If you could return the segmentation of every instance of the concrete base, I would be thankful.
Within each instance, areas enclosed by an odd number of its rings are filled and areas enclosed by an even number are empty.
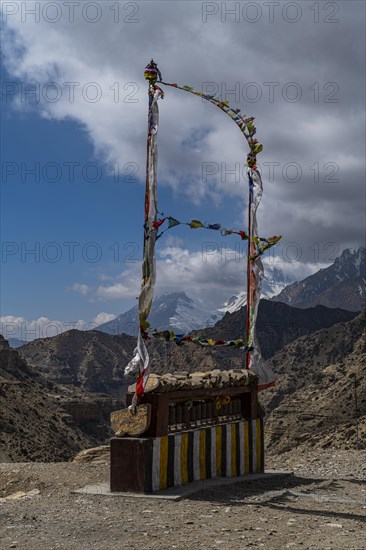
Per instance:
[[[292,476],[294,472],[272,471],[271,470],[264,473],[250,474],[243,476],[232,478],[216,478],[199,481],[195,481],[185,486],[173,487],[150,494],[126,492],[110,492],[110,483],[91,484],[71,492],[75,494],[82,494],[102,496],[155,499],[164,499],[174,501],[178,501],[187,497],[201,490],[234,484],[259,480],[264,480]]]
[[[174,487],[184,486],[195,481],[213,479],[217,477],[232,478],[264,472],[264,451],[263,418],[245,419],[212,426],[208,426],[159,437],[115,437],[111,439],[110,487],[112,492],[132,492],[148,494]]]

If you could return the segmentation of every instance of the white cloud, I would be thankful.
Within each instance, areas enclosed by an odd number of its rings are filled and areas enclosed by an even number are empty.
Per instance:
[[[361,44],[346,38],[356,33],[355,26],[362,25],[363,15],[358,2],[347,2],[352,8],[339,7],[339,25],[314,24],[311,10],[302,10],[301,20],[295,24],[288,24],[278,8],[273,25],[268,22],[269,10],[263,7],[259,23],[247,23],[242,13],[237,24],[229,13],[222,22],[220,10],[226,8],[223,2],[217,14],[202,21],[202,2],[136,2],[138,11],[133,17],[137,22],[129,23],[128,11],[120,10],[118,23],[113,22],[115,14],[108,4],[99,2],[101,17],[95,24],[88,22],[89,14],[82,11],[82,6],[75,7],[75,21],[70,24],[69,9],[62,2],[62,17],[54,24],[47,21],[47,11],[36,24],[31,14],[21,20],[23,7],[8,17],[3,42],[4,63],[12,77],[26,83],[37,81],[40,87],[40,103],[36,106],[40,115],[52,119],[63,120],[71,117],[82,124],[95,147],[96,154],[109,163],[118,162],[122,168],[129,162],[137,163],[141,180],[144,172],[146,129],[146,83],[141,75],[148,60],[147,52],[151,51],[161,67],[164,79],[192,85],[199,89],[211,82],[220,93],[228,91],[227,98],[246,113],[257,115],[258,137],[265,145],[260,163],[273,159],[282,165],[299,159],[311,182],[312,173],[307,168],[315,163],[338,162],[344,179],[353,158],[363,158],[362,134],[364,110],[362,88],[363,49]],[[237,162],[244,162],[247,148],[238,129],[218,109],[182,92],[168,88],[161,106],[161,124],[159,134],[159,180],[198,203],[208,199],[217,200],[223,195],[243,195],[243,182],[221,181],[221,173],[202,179],[202,162],[226,163],[229,169]],[[355,189],[344,191],[343,181],[339,184],[345,196],[332,196],[334,186],[325,197],[320,185],[310,187],[304,173],[301,185],[306,188],[305,206],[316,203],[325,211],[330,200],[333,204],[332,224],[342,237],[350,219],[341,217],[345,202],[360,193]],[[279,172],[276,186],[267,186],[268,204],[276,204],[276,209],[269,210],[269,223],[275,221],[272,211],[288,206],[300,207],[299,186],[280,186],[284,179]],[[286,85],[294,81],[301,89],[301,99],[296,104],[286,100]],[[258,102],[247,100],[246,85],[254,81],[263,94]],[[284,234],[299,234],[296,219],[290,216],[284,223]],[[46,87],[53,81],[57,84],[60,100],[54,102],[43,99],[54,92]],[[322,218],[314,214],[304,226],[311,233],[315,222],[322,228]],[[208,132],[192,147],[184,147],[203,128]],[[18,109],[29,108],[29,102],[21,100],[21,92],[16,96]],[[276,83],[274,101],[269,101],[269,87],[263,83]],[[362,180],[362,167],[358,168],[355,180],[359,190]],[[101,95],[99,101],[93,102],[92,95],[95,91]],[[360,211],[356,200],[352,206]],[[350,47],[353,62],[349,63]],[[74,98],[69,90],[74,86]]]
[[[223,25],[219,14],[202,24],[202,2],[139,2],[138,23],[122,21],[129,13],[121,11],[119,24],[114,24],[110,4],[98,2],[103,11],[101,20],[92,25],[80,17],[81,6],[76,9],[75,22],[71,24],[65,15],[55,24],[29,17],[22,23],[20,11],[8,19],[3,40],[4,63],[12,80],[21,84],[13,106],[20,110],[35,108],[39,115],[52,120],[74,119],[82,126],[94,147],[96,157],[110,164],[118,161],[121,172],[128,162],[139,166],[138,178],[143,179],[146,149],[146,83],[141,75],[150,55],[157,59],[165,80],[193,85],[199,91],[205,82],[212,82],[221,91],[239,89],[239,98],[228,96],[232,104],[257,117],[257,137],[265,146],[259,162],[279,162],[274,183],[268,183],[268,172],[263,169],[265,190],[258,216],[261,235],[284,234],[279,265],[292,278],[298,280],[319,269],[334,245],[337,256],[344,247],[362,245],[364,220],[363,179],[363,65],[362,40],[353,40],[362,21],[357,3],[340,3],[339,24],[314,24],[312,11],[304,8],[302,19],[298,24],[288,24],[281,18],[270,24],[264,19],[259,23],[234,22],[231,15]],[[224,172],[245,161],[247,147],[238,129],[218,109],[178,90],[166,88],[166,99],[160,102],[159,155],[159,186],[168,185],[194,203],[220,201],[222,197],[246,198],[247,184],[243,177],[237,180]],[[232,294],[244,289],[245,276],[240,254],[229,245],[221,249],[221,241],[202,251],[191,251],[177,238],[168,236],[158,258],[157,293],[184,290],[190,295],[218,307]],[[133,263],[117,277],[102,273],[95,287],[77,282],[69,288],[91,301],[130,300],[140,293],[141,265]],[[297,104],[283,99],[284,84],[295,81],[301,86],[302,98]],[[39,84],[40,102],[32,107],[25,97],[21,85],[35,81]],[[301,165],[302,177],[297,184],[285,180],[284,168],[290,161]],[[255,81],[263,93],[261,100],[253,103],[244,98],[245,84]],[[218,173],[206,178],[202,176],[202,162],[217,162]],[[335,184],[323,180],[332,173],[326,163],[336,163],[339,168]],[[277,82],[275,102],[268,102],[268,89],[264,82]],[[325,99],[332,90],[331,81],[339,88],[334,104]],[[59,101],[50,101],[53,91],[48,85],[54,81],[61,96]],[[297,262],[284,260],[293,250],[291,243],[295,243]],[[96,103],[91,99],[93,92],[102,94]],[[319,181],[314,177],[315,163],[319,166]],[[320,100],[313,101],[317,82]],[[40,320],[27,322],[29,327]]]
[[[53,336],[74,328],[82,330],[87,323],[81,320],[67,322],[65,321],[51,320],[46,317],[42,317],[33,320],[29,320],[23,317],[18,317],[9,315],[0,317],[0,333],[6,338],[14,337],[23,340],[32,340],[38,338],[44,338]]]
[[[214,241],[205,243],[201,250],[191,251],[181,246],[167,246],[159,250],[157,261],[157,276],[156,295],[169,292],[184,291],[195,300],[200,301],[204,300],[213,310],[222,306],[232,294],[242,291],[245,287],[245,262],[243,256],[245,249],[244,245],[235,249]],[[113,284],[103,285],[98,286],[95,293],[101,301],[115,300],[128,301],[138,296],[141,278],[141,264],[134,264],[128,266],[117,278]],[[285,259],[275,256],[270,256],[264,259],[265,271],[271,276],[275,268],[282,271],[289,282],[303,279],[326,265],[315,262],[303,262],[291,260],[298,251],[294,249],[287,249],[293,255]]]
[[[75,283],[74,284],[67,288],[67,290],[75,291],[76,292],[84,296],[88,296],[89,295],[91,291],[91,287],[85,284]]]
[[[68,321],[52,320],[46,317],[41,317],[37,319],[31,320],[18,316],[9,315],[0,317],[0,332],[6,339],[15,338],[25,341],[30,341],[39,338],[45,338],[58,335],[68,330],[74,329],[81,330],[92,330],[103,323],[114,319],[115,315],[104,312],[101,312],[95,316],[91,322],[82,320],[72,321]]]
[[[110,314],[105,312],[101,312],[95,316],[92,322],[96,324],[96,326],[98,326],[107,322],[114,320],[117,317],[113,314]]]
[[[139,290],[139,285],[134,282],[132,282],[131,286],[126,286],[125,284],[117,283],[111,285],[105,286],[100,285],[96,290],[96,294],[100,299],[105,300],[128,300],[132,298],[138,294]]]
[[[201,250],[193,251],[178,245],[173,246],[171,241],[171,245],[161,249],[157,261],[157,280],[156,295],[168,292],[184,291],[198,302],[204,302],[213,310],[223,306],[229,297],[245,288],[245,263],[243,259],[243,248],[222,247],[219,243],[206,243]],[[54,336],[71,329],[91,330],[104,323],[112,320],[117,316],[106,312],[100,312],[89,322],[83,320],[71,321],[52,320],[44,316],[34,320],[10,315],[0,317],[0,332],[6,338],[17,338],[21,340],[30,340]],[[112,284],[100,285],[94,290],[91,286],[80,283],[76,283],[70,288],[88,299],[94,293],[100,301],[119,300],[127,302],[139,294],[141,271],[141,264],[130,264],[116,279]],[[300,280],[327,265],[314,262],[305,263],[271,256],[264,260],[265,270],[270,276],[275,268],[282,270],[289,280]],[[110,280],[112,276],[107,276],[105,280]],[[125,309],[121,306],[121,312]]]

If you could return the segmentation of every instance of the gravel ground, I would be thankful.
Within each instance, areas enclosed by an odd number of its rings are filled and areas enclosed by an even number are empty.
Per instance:
[[[366,451],[319,451],[300,455],[292,453],[267,458],[267,469],[294,470],[294,475],[286,478],[238,483],[205,490],[179,502],[121,497],[95,496],[71,494],[71,490],[87,484],[108,481],[109,464],[41,463],[13,464],[0,464],[0,511],[1,549],[14,548],[25,550],[79,549],[160,549],[243,549],[258,548],[273,549],[366,550],[365,520],[366,504]],[[22,497],[15,492],[31,493]]]

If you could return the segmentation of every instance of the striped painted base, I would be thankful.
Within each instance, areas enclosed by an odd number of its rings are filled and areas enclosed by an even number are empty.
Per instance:
[[[264,471],[263,432],[263,419],[257,419],[249,421],[241,421],[152,439],[152,458],[151,479],[145,479],[145,490],[152,492],[170,487],[184,485],[193,481],[219,477],[234,477]]]
[[[263,419],[240,421],[154,438],[111,438],[111,491],[127,491],[149,493],[175,486],[185,485],[196,480],[203,480],[218,477],[234,477],[264,471],[263,424]]]

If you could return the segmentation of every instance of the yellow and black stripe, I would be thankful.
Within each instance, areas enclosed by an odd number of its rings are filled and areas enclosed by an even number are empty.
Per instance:
[[[264,471],[263,426],[263,418],[249,421],[240,421],[153,439],[148,455],[149,456],[145,470],[145,492],[152,492],[174,486],[185,485],[195,480],[202,480],[217,477],[234,477]]]

